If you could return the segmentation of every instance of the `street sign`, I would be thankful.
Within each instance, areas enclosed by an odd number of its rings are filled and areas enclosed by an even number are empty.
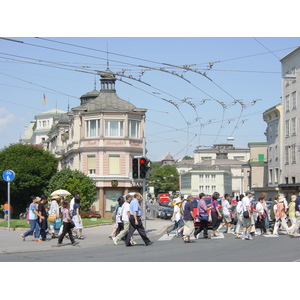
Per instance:
[[[12,181],[15,177],[15,175],[14,171],[11,170],[7,170],[3,172],[2,176],[4,180],[8,182]]]

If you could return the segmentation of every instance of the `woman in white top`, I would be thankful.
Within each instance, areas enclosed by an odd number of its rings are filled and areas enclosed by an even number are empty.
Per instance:
[[[167,230],[167,234],[169,235],[171,231],[175,230],[175,229],[179,228],[181,217],[180,209],[178,205],[180,202],[181,204],[181,199],[177,198],[174,202],[173,214],[171,218],[171,220],[175,222],[173,226],[169,229]],[[176,230],[176,235],[177,237],[178,233]]]
[[[52,199],[48,213],[50,215],[56,215],[56,218],[59,218],[59,206],[58,202],[60,201],[60,196],[58,195],[53,195],[51,201]],[[50,231],[52,238],[55,238],[55,230],[54,226],[55,222],[53,221],[54,222],[49,222]]]

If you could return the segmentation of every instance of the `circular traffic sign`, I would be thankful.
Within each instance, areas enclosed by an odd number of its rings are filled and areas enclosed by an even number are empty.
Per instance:
[[[13,180],[15,178],[15,174],[14,171],[10,170],[5,170],[2,175],[2,177],[5,181],[9,182]]]

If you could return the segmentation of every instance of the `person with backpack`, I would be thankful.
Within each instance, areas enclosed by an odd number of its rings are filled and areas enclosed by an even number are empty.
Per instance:
[[[295,202],[295,210],[296,222],[295,224],[291,226],[290,231],[291,237],[296,236],[300,226],[300,190],[298,190],[298,195]]]
[[[278,237],[278,230],[280,225],[280,223],[285,230],[286,230],[287,234],[290,234],[290,231],[286,222],[286,212],[287,208],[285,204],[285,199],[284,195],[280,194],[279,197],[277,205],[274,206],[274,210],[276,221],[274,226],[273,235],[277,235]]]

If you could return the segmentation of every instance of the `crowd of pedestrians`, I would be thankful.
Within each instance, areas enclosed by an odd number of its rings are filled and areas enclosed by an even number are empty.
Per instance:
[[[21,235],[21,239],[25,242],[26,237],[33,234],[35,242],[47,241],[47,234],[51,234],[51,238],[58,238],[57,246],[63,246],[62,242],[65,237],[69,238],[73,246],[80,243],[74,240],[74,235],[75,231],[78,239],[83,239],[82,234],[83,225],[82,224],[82,220],[80,214],[80,198],[78,192],[74,192],[74,196],[71,201],[65,200],[58,195],[52,195],[50,205],[48,208],[48,199],[44,194],[41,197],[31,196],[31,203],[29,206],[26,218],[31,228]]]
[[[199,238],[201,232],[203,231],[203,238],[208,239],[208,228],[209,224],[212,231],[211,237],[217,237],[222,227],[225,226],[225,233],[233,233],[237,239],[246,240],[252,240],[255,235],[271,235],[278,236],[279,229],[283,230],[291,237],[298,235],[300,224],[300,190],[298,196],[292,195],[289,204],[286,198],[283,194],[276,194],[270,207],[267,206],[266,201],[267,193],[262,193],[256,202],[253,196],[254,192],[248,189],[245,194],[232,201],[229,195],[225,194],[222,198],[220,207],[218,202],[220,198],[220,194],[216,192],[212,195],[211,203],[205,203],[205,194],[200,193],[196,213],[192,206],[193,196],[188,196],[183,199],[178,198],[173,201],[174,209],[173,215],[171,219],[175,222],[174,226],[167,231],[168,235],[175,229],[177,237],[183,228],[183,233],[182,238],[185,243],[192,243],[191,236],[193,233],[195,238]]]

